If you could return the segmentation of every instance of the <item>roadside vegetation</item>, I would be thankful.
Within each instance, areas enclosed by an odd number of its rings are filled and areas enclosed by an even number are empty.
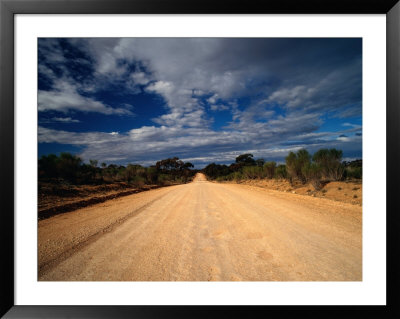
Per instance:
[[[331,149],[320,149],[312,155],[305,149],[301,149],[296,152],[289,152],[285,159],[285,164],[278,164],[273,161],[267,161],[263,158],[255,159],[252,154],[248,153],[237,156],[235,162],[229,165],[211,163],[205,167],[202,171],[209,179],[219,181],[239,181],[255,179],[276,179],[287,180],[292,184],[297,183],[304,184],[311,183],[315,190],[319,190],[326,184],[333,181],[358,180],[362,179],[362,159],[349,162],[342,161],[343,152],[333,148]]]
[[[58,156],[53,154],[42,156],[38,162],[38,219],[47,218],[57,214],[74,210],[111,199],[165,186],[187,183],[192,180],[197,171],[193,169],[193,165],[188,162],[184,162],[175,157],[160,160],[150,167],[146,167],[136,164],[121,165],[100,163],[96,160],[90,160],[86,164],[78,156],[68,153],[62,153]]]
[[[191,182],[198,171],[190,162],[184,162],[177,157],[172,157],[158,161],[153,165],[146,167],[136,164],[121,165],[102,163],[92,159],[86,164],[78,156],[68,153],[62,153],[58,156],[53,154],[42,156],[38,162],[38,207],[41,218],[51,216],[57,213],[68,211],[110,199],[160,187]],[[342,151],[334,149],[322,149],[311,155],[307,150],[303,149],[296,152],[290,152],[285,159],[285,164],[280,164],[260,158],[256,159],[249,153],[239,155],[231,165],[211,163],[201,170],[209,180],[260,184],[264,187],[316,196],[330,197],[344,201],[361,203],[361,196],[362,160],[348,162],[342,161]],[[354,181],[343,186],[342,181]]]
[[[133,186],[154,185],[167,185],[185,183],[191,180],[196,172],[193,168],[193,164],[187,162],[185,163],[177,157],[170,158],[159,161],[154,165],[146,167],[136,164],[121,165],[101,163],[99,164],[97,160],[89,160],[89,163],[83,163],[82,159],[75,155],[68,153],[62,153],[58,156],[53,154],[43,156],[39,159],[38,166],[38,172],[39,182],[46,182],[56,184],[87,185],[97,185],[123,182]]]

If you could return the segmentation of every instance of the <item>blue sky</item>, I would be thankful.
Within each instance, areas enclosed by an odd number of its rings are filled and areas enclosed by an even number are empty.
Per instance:
[[[335,147],[343,150],[344,159],[362,158],[362,40],[358,38],[169,38],[85,38],[55,39],[39,38],[38,44],[38,128],[39,156],[66,151],[79,155],[86,162],[92,159],[107,163],[152,165],[158,160],[174,156],[193,163],[197,169],[211,162],[230,163],[240,154],[250,152],[257,158],[282,162],[289,151],[305,148],[312,153],[318,149]]]

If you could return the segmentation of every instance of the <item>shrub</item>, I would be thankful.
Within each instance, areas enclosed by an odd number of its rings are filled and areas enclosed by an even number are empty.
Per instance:
[[[161,185],[171,185],[170,177],[166,174],[160,174],[158,177],[158,183]]]
[[[321,168],[315,163],[306,163],[302,168],[302,173],[307,182],[311,182],[311,183],[316,191],[317,190],[321,189]]]
[[[139,188],[143,187],[146,183],[145,179],[142,177],[138,176],[134,176],[134,177],[131,182],[135,187],[139,187]]]
[[[124,177],[124,180],[127,182],[134,181],[135,179],[139,174],[139,172],[141,173],[144,171],[140,170],[141,166],[139,165],[128,164],[126,168],[121,172]]]
[[[286,179],[287,177],[286,165],[278,165],[278,167],[276,169],[276,176],[277,178]]]
[[[244,178],[251,179],[262,178],[263,176],[263,171],[262,167],[254,166],[244,166],[242,170],[242,174]]]
[[[303,149],[301,149],[296,153],[290,152],[286,158],[285,157],[286,162],[286,166],[288,175],[291,181],[292,181],[293,178],[298,178],[302,183],[306,183],[306,179],[302,171],[303,167],[304,167],[310,164],[311,158],[311,157],[307,150]]]
[[[316,152],[313,156],[313,161],[319,165],[321,169],[321,175],[327,179],[334,180],[341,180],[343,176],[344,167],[341,163],[342,155],[342,151],[333,148],[331,149],[321,149]]]
[[[241,172],[235,172],[233,173],[232,174],[232,180],[237,181],[239,181],[243,179],[243,174],[242,176]]]
[[[263,158],[259,158],[261,159],[258,159],[255,161],[257,166],[262,167],[264,165],[265,161]]]
[[[39,159],[38,164],[38,171],[39,178],[57,178],[58,174],[57,165],[58,157],[54,154],[49,154],[48,156],[44,155]]]
[[[272,179],[275,175],[276,167],[276,163],[272,161],[268,162],[267,161],[264,165],[264,170],[267,178]]]
[[[214,179],[220,176],[225,176],[230,174],[231,172],[229,168],[225,165],[215,164],[216,163],[212,163],[208,165],[203,169],[203,173],[208,177],[212,179]]]
[[[361,179],[362,177],[362,167],[345,167],[344,173],[344,177],[351,179]]]
[[[150,184],[156,184],[158,179],[158,176],[156,167],[148,167],[145,172],[146,176],[146,181]]]
[[[69,153],[61,153],[58,159],[57,160],[57,168],[58,176],[64,179],[73,183],[77,182],[77,179],[80,168],[81,168],[82,160],[78,157]]]

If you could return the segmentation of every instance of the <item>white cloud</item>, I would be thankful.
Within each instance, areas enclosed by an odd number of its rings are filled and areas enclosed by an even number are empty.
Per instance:
[[[223,104],[219,104],[217,105],[213,104],[209,106],[212,111],[222,111],[231,109],[229,107],[229,106]]]
[[[183,119],[187,118],[186,113],[203,110],[196,96],[214,94],[209,103],[218,98],[231,99],[232,95],[238,94],[245,89],[244,76],[247,72],[251,74],[256,72],[256,68],[248,65],[240,70],[233,70],[232,67],[235,61],[231,61],[224,66],[219,63],[225,58],[218,52],[224,48],[220,39],[170,39],[127,38],[123,39],[100,39],[84,41],[82,46],[92,55],[97,64],[97,68],[103,75],[107,69],[114,76],[120,76],[119,72],[112,72],[113,67],[121,60],[134,64],[138,61],[147,69],[146,73],[141,71],[133,72],[130,76],[134,84],[147,85],[146,91],[161,95],[164,99],[168,108],[165,115],[156,120],[155,122],[170,125],[180,125]],[[203,125],[209,122],[207,118],[202,118]],[[206,117],[205,112],[201,115]],[[218,108],[226,108],[222,106]]]
[[[158,81],[150,85],[145,89],[150,92],[154,92],[164,96],[167,97],[172,93],[176,90],[175,89],[173,83],[165,81]]]
[[[291,109],[301,108],[315,111],[335,109],[340,117],[353,116],[357,111],[353,110],[351,114],[343,108],[345,103],[354,102],[357,98],[361,66],[361,59],[356,61],[339,57],[328,48],[333,42],[326,41],[325,55],[311,58],[313,53],[323,50],[319,39],[309,41],[308,47],[296,41],[290,42],[280,39],[266,41],[262,39],[162,38],[128,38],[114,39],[92,39],[78,40],[79,46],[88,52],[95,62],[97,73],[107,77],[120,78],[128,74],[131,81],[126,81],[126,85],[132,90],[132,94],[139,93],[137,85],[146,85],[145,91],[162,95],[166,103],[166,114],[155,120],[156,123],[166,125],[180,125],[186,113],[202,110],[201,97],[208,96],[207,101],[213,111],[226,109],[225,105],[246,94],[253,94],[266,103],[277,103]],[[203,125],[210,123],[205,113],[201,113]],[[139,66],[132,74],[128,70],[128,64]],[[232,116],[237,118],[241,114],[232,107]],[[293,52],[296,52],[296,59],[293,59]],[[343,42],[344,47],[350,44]],[[325,64],[317,63],[325,60]],[[251,121],[251,115],[246,118]],[[278,73],[280,78],[275,78]]]
[[[110,115],[110,114],[127,115],[132,115],[133,113],[127,109],[119,108],[113,108],[103,103],[92,98],[86,97],[78,93],[78,88],[71,79],[63,78],[59,78],[54,81],[53,90],[46,91],[42,90],[38,90],[38,110],[43,112],[52,110],[66,113],[72,110],[75,110],[83,112],[95,112]]]
[[[344,109],[337,114],[337,117],[340,118],[345,118],[358,117],[362,115],[362,110],[360,106],[359,105],[355,105],[355,106]]]
[[[58,123],[56,122],[63,123],[80,123],[81,121],[77,119],[74,119],[70,117],[54,117],[50,118],[43,118],[39,119],[39,123],[41,124],[50,123]]]
[[[133,80],[135,84],[145,85],[149,83],[151,80],[151,79],[146,73],[142,72],[135,72],[130,75]]]
[[[184,128],[165,126],[146,126],[131,130],[127,133],[83,132],[82,133],[62,131],[39,127],[39,143],[56,143],[78,145],[85,146],[80,156],[84,159],[94,158],[100,161],[110,161],[110,158],[118,158],[124,164],[133,162],[145,165],[150,165],[163,158],[174,156],[190,161],[209,163],[213,161],[218,162],[233,162],[236,156],[242,153],[251,152],[257,158],[262,157],[266,159],[275,160],[284,158],[289,151],[295,151],[304,147],[311,152],[323,147],[335,147],[345,150],[361,150],[361,136],[355,136],[347,138],[337,138],[339,132],[312,132],[312,117],[307,118],[305,114],[300,120],[305,121],[304,126],[293,125],[292,122],[282,126],[283,119],[276,119],[274,125],[260,125],[252,130],[226,130],[217,132],[205,127],[188,127]],[[285,145],[284,141],[297,140],[301,142],[294,145]],[[308,129],[311,133],[302,133]]]
[[[215,104],[217,102],[218,98],[218,94],[216,94],[212,95],[209,99],[208,97],[207,102],[211,104]]]
[[[64,52],[59,42],[58,41],[54,41],[54,39],[48,39],[42,38],[40,40],[39,53],[47,62],[61,64],[65,62],[66,60],[64,56]]]
[[[71,117],[64,117],[66,118],[58,117],[53,117],[51,120],[53,121],[67,123],[79,123],[80,121],[76,119],[72,119]]]
[[[82,133],[51,129],[40,126],[38,128],[38,143],[55,143],[77,145],[87,145],[102,144],[117,141],[117,137],[112,135],[108,133],[98,132],[86,132]]]
[[[111,114],[128,115],[133,114],[128,110],[120,108],[114,108],[107,106],[101,102],[95,100],[90,98],[84,97],[73,91],[44,91],[40,90],[38,93],[38,111],[47,111],[51,110],[66,113],[71,110],[75,110],[85,112],[95,112],[109,115]]]
[[[350,141],[350,138],[346,136],[340,136],[336,139],[339,141],[346,142]]]
[[[48,80],[53,81],[57,79],[57,77],[53,70],[50,68],[43,64],[39,64],[38,66],[38,70],[39,74],[47,78]]]
[[[271,95],[267,101],[270,102],[276,102],[282,104],[287,105],[287,107],[292,107],[305,106],[311,102],[311,99],[318,89],[307,87],[303,85],[299,85],[292,88],[282,88],[278,90],[271,94]]]

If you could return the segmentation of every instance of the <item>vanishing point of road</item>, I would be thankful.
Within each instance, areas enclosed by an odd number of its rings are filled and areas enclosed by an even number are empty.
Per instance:
[[[206,181],[205,176],[199,173],[191,183],[152,190],[119,198],[39,221],[38,228],[38,279],[45,281],[358,281],[362,280],[362,206],[237,184],[223,184]]]

